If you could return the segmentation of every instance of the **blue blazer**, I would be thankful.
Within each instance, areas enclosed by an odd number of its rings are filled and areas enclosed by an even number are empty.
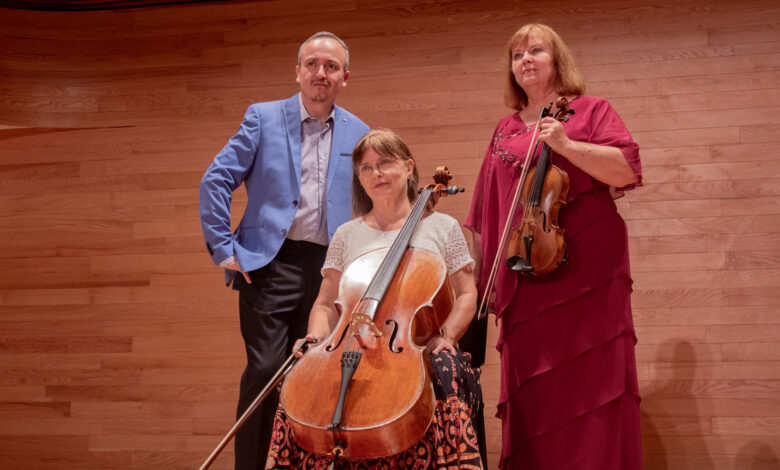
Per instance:
[[[199,197],[201,224],[207,248],[214,262],[218,264],[234,254],[244,271],[251,271],[263,267],[275,257],[285,239],[296,212],[301,190],[301,117],[298,94],[288,99],[254,104],[249,107],[237,132],[216,156],[201,180]],[[359,139],[369,131],[368,126],[346,110],[335,105],[332,144],[327,179],[327,225],[330,241],[336,228],[351,218],[352,150]],[[234,234],[230,229],[230,207],[233,193],[244,182],[249,203]],[[228,272],[225,279],[229,281],[235,273]]]

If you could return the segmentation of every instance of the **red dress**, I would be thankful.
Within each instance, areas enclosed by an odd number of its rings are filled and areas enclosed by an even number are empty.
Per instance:
[[[618,213],[608,186],[594,179],[562,157],[551,153],[551,162],[568,173],[571,183],[566,203],[559,214],[559,225],[564,228],[568,262],[550,273],[534,279],[520,279],[501,262],[496,285],[496,315],[502,320],[497,348],[501,353],[501,387],[497,414],[502,420],[501,469],[600,469],[641,468],[639,398],[634,351],[636,340],[630,306],[631,285],[626,224]],[[514,113],[499,122],[481,168],[466,226],[482,236],[481,284],[486,282],[533,131]],[[571,101],[575,113],[563,126],[571,140],[618,147],[642,183],[638,148],[619,117],[606,100],[582,96]]]

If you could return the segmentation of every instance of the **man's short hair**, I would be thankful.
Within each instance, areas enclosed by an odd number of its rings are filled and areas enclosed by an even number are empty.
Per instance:
[[[347,46],[343,40],[334,34],[326,31],[321,31],[314,34],[308,38],[300,45],[298,53],[297,64],[300,65],[302,52],[306,44],[315,39],[324,37],[332,39],[336,41],[341,45],[345,52],[345,60],[344,69],[346,72],[349,68],[349,50]]]

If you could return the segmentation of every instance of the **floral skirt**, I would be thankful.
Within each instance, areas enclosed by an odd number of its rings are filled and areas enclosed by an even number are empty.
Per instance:
[[[362,460],[338,459],[334,468],[346,470],[373,470],[461,468],[466,469],[483,469],[473,419],[482,400],[479,379],[479,370],[473,370],[470,365],[470,355],[460,352],[455,356],[446,351],[430,356],[433,369],[433,382],[436,399],[434,415],[432,422],[422,439],[406,450],[388,457]],[[329,468],[333,457],[313,454],[299,447],[294,440],[288,420],[283,409],[279,406],[276,416],[266,469],[299,469],[324,470]]]

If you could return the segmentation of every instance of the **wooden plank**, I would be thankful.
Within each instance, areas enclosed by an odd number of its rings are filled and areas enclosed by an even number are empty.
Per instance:
[[[725,345],[717,344],[693,344],[685,340],[680,341],[675,344],[670,344],[674,342],[665,342],[653,344],[646,344],[643,338],[639,338],[639,342],[636,347],[636,352],[637,362],[647,365],[659,363],[695,363],[700,361],[707,362],[715,362],[722,361],[725,356],[723,349]]]
[[[147,401],[143,402],[73,402],[70,409],[70,415],[77,418],[102,418],[107,419],[138,418],[149,419],[154,418],[161,419],[174,418],[184,416],[189,416],[197,419],[214,418],[222,418],[233,419],[236,407],[235,403],[209,402],[160,402]]]
[[[706,327],[707,331],[707,342],[714,343],[749,343],[776,342],[777,334],[780,333],[780,322],[773,324],[753,324],[731,325],[709,325]]]
[[[714,362],[708,363],[704,362],[688,363],[679,362],[671,363],[658,363],[649,365],[649,380],[691,380],[695,379],[714,380],[780,379],[780,362],[756,362],[740,361],[738,362]]]
[[[62,418],[71,415],[71,403],[55,403],[4,403],[0,404],[0,419],[15,419],[40,418]]]
[[[765,306],[700,306],[696,307],[689,307],[673,308],[671,315],[673,319],[672,324],[683,324],[716,325],[739,324],[751,324],[755,325],[766,324],[780,323],[780,312],[771,307]]]
[[[780,347],[777,342],[747,343],[725,343],[721,345],[723,352],[723,359],[729,361],[775,361],[780,360]]]
[[[735,287],[768,287],[777,286],[778,278],[780,278],[780,272],[769,270],[744,270],[740,271],[695,271],[678,273],[666,272],[657,272],[639,273],[635,277],[638,287],[650,289],[652,288],[661,289],[680,288],[691,289],[720,287],[718,288]]]
[[[708,457],[719,456],[727,456],[731,458],[744,452],[752,451],[755,445],[763,445],[770,449],[777,449],[778,443],[776,438],[766,438],[757,443],[755,439],[749,436],[730,436],[716,435],[694,436],[669,436],[647,435],[643,437],[643,453],[647,454],[670,455],[676,455],[678,459],[697,454]],[[692,464],[684,460],[677,460],[678,464],[687,465]],[[758,456],[758,452],[752,455]]]
[[[776,436],[780,430],[780,417],[775,416],[765,417],[721,417],[713,418],[712,423],[714,433],[728,435],[770,436]]]
[[[40,470],[56,470],[66,468],[76,468],[94,470],[121,470],[135,468],[133,463],[134,459],[133,453],[129,451],[123,452],[92,452],[85,450],[77,450],[69,449],[61,450],[41,449],[34,452],[22,450],[0,451],[0,458],[3,462],[3,468],[7,470],[23,470],[33,468]]]
[[[776,398],[780,385],[780,381],[776,380],[753,379],[739,380],[665,380],[640,380],[640,395],[644,397],[685,398],[695,397],[700,398],[722,398],[753,399]]]
[[[48,337],[9,339],[3,339],[0,343],[0,351],[7,353],[95,353],[129,352],[132,344],[132,338],[128,337],[82,336],[69,336],[68,338]]]
[[[687,254],[651,254],[633,255],[631,258],[631,268],[634,273],[655,271],[661,268],[667,271],[713,270],[721,270],[726,268],[727,261],[727,257],[725,253],[689,253]]]

